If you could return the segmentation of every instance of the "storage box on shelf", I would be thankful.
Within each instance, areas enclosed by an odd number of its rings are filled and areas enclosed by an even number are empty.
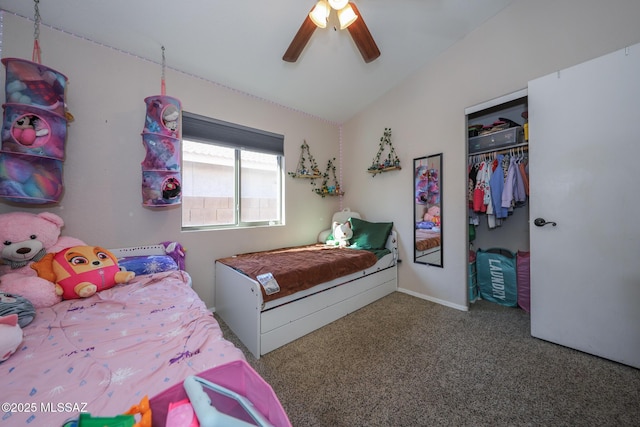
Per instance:
[[[525,142],[524,137],[524,131],[522,127],[518,126],[499,131],[494,132],[484,135],[469,138],[469,155],[483,151],[497,149],[523,143]]]

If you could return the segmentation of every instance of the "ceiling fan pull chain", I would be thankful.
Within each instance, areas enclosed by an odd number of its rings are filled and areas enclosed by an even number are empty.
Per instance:
[[[161,95],[164,96],[166,95],[165,73],[166,64],[165,55],[165,47],[163,46],[161,47],[162,51],[162,64],[161,85]]]
[[[38,4],[39,4],[39,0],[34,0],[34,12],[35,10],[34,17],[34,42],[32,56],[32,62],[41,63],[41,52],[39,44],[40,26],[41,17],[40,16]]]

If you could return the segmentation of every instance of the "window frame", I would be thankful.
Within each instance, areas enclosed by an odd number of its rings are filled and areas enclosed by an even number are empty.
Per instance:
[[[284,136],[274,133],[183,111],[182,122],[182,138],[199,143],[234,149],[234,223],[220,224],[184,225],[184,207],[181,207],[181,227],[183,231],[211,230],[220,229],[245,228],[284,225],[284,185],[285,179]],[[242,221],[242,151],[253,152],[272,155],[276,156],[278,180],[276,202],[277,220],[247,221]],[[184,152],[182,147],[181,152],[184,162]]]

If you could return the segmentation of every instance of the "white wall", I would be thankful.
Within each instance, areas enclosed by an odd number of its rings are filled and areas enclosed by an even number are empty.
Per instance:
[[[66,75],[69,79],[67,94],[68,109],[75,117],[68,130],[64,171],[65,195],[57,206],[16,205],[0,201],[0,213],[19,210],[32,212],[49,211],[59,214],[67,223],[62,233],[104,247],[123,247],[172,240],[180,241],[188,250],[187,269],[193,277],[195,289],[209,306],[214,306],[214,259],[242,252],[314,242],[319,231],[328,228],[332,213],[340,208],[338,198],[322,198],[312,193],[308,180],[297,180],[285,175],[286,226],[238,230],[182,232],[180,208],[151,209],[141,206],[141,162],[145,155],[141,137],[145,114],[144,97],[160,94],[161,65],[46,27],[41,25],[42,63]],[[295,171],[302,142],[306,139],[318,164],[323,168],[329,158],[339,157],[339,129],[336,125],[215,84],[171,70],[171,54],[167,52],[168,69],[166,74],[167,94],[181,100],[184,110],[285,135],[286,171]],[[33,22],[8,13],[3,13],[2,56],[31,59],[33,40]],[[4,100],[4,69],[2,75],[0,99]]]
[[[403,261],[399,270],[399,286],[409,293],[461,309],[466,309],[467,250],[466,167],[466,135],[465,108],[525,88],[527,81],[640,42],[640,2],[636,0],[517,0],[511,5],[370,106],[343,126],[344,178],[349,187],[359,189],[346,194],[344,204],[365,213],[374,220],[393,220],[399,232],[400,254]],[[413,221],[412,158],[444,152],[443,179],[444,269],[413,263],[412,229]],[[392,142],[402,162],[403,170],[379,175],[374,178],[366,172],[376,152],[384,127],[392,127]]]
[[[368,220],[393,220],[399,233],[400,253],[399,285],[408,292],[462,309],[466,308],[466,137],[465,108],[526,87],[530,80],[640,41],[640,2],[636,0],[515,0],[513,4],[426,66],[343,126],[342,171],[346,193],[343,204],[363,213]],[[60,214],[67,224],[63,233],[109,247],[178,240],[186,246],[189,255],[187,268],[194,278],[194,287],[209,306],[213,305],[213,259],[235,253],[309,242],[330,220],[331,213],[340,207],[338,199],[315,196],[308,182],[286,177],[286,227],[200,232],[180,232],[180,209],[154,211],[140,206],[140,162],[145,156],[140,137],[144,119],[144,97],[160,93],[160,65],[42,26],[40,38],[43,63],[69,76],[68,105],[76,120],[69,129],[64,175],[66,192],[60,205],[49,207],[24,207],[0,202],[0,213],[21,209],[36,212],[47,210]],[[321,168],[330,157],[340,158],[337,126],[206,81],[167,70],[167,94],[181,99],[185,110],[285,135],[285,152],[288,172],[295,169],[303,139],[307,140]],[[412,263],[412,158],[444,152],[443,189],[444,239],[444,269]],[[2,57],[32,58],[33,22],[8,14],[3,14]],[[384,127],[392,127],[392,142],[402,162],[402,170],[373,176],[366,172],[377,151]],[[3,82],[0,99],[4,99]]]

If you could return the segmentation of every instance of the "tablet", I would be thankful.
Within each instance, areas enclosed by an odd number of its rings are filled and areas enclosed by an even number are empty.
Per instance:
[[[264,427],[274,427],[271,423],[256,409],[249,399],[231,390],[196,376],[188,376],[184,381],[184,387],[201,427],[247,427],[251,426]]]

